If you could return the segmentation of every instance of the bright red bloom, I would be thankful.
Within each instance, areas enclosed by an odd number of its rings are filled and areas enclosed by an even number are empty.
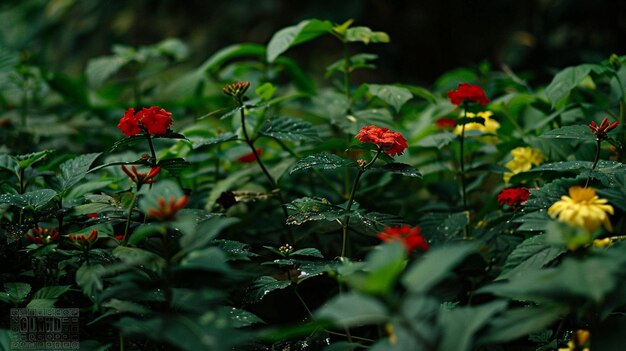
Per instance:
[[[36,227],[32,229],[33,235],[29,234],[26,235],[27,239],[36,244],[40,245],[44,245],[50,243],[54,241],[58,238],[59,234],[56,228],[48,229],[46,228]]]
[[[608,132],[615,128],[619,125],[619,121],[615,121],[609,124],[608,118],[606,116],[598,127],[598,125],[593,120],[588,126],[592,132],[596,135],[599,140],[604,140],[608,138],[607,133]]]
[[[237,158],[237,161],[243,163],[247,163],[254,162],[256,161],[256,157],[254,153],[252,152],[250,152],[250,153],[243,155]],[[263,151],[263,149],[259,147],[260,148],[256,148],[255,150],[259,157],[262,155]]]
[[[177,212],[185,206],[188,200],[188,196],[184,195],[183,197],[177,200],[174,196],[171,196],[167,202],[164,197],[160,197],[157,199],[158,203],[158,208],[156,209],[152,208],[147,211],[147,215],[162,221],[170,220],[175,218]]]
[[[481,87],[477,85],[473,85],[466,83],[459,83],[457,90],[450,90],[447,94],[452,104],[457,105],[461,105],[465,101],[472,101],[480,103],[482,106],[486,105],[490,101],[487,97],[484,91]]]
[[[148,108],[144,108],[136,113],[133,108],[129,108],[119,122],[118,127],[126,136],[133,136],[143,131],[155,135],[165,135],[173,122],[171,117],[171,113],[157,106],[152,106]]]
[[[134,112],[134,108],[129,108],[119,122],[118,127],[126,136],[132,136],[137,134],[141,132],[140,124],[138,119]]]
[[[90,219],[98,218],[98,214],[96,213],[88,213],[90,214],[86,214],[85,216]]]
[[[401,226],[389,227],[385,227],[383,232],[378,233],[377,237],[384,242],[399,241],[403,244],[408,252],[412,252],[414,249],[418,248],[425,251],[429,249],[429,245],[425,239],[420,233],[421,229],[419,226],[412,228],[406,224]]]
[[[73,245],[83,249],[91,247],[92,245],[97,239],[98,234],[96,229],[93,229],[90,234],[86,236],[82,234],[71,234],[68,236],[70,241]]]
[[[383,149],[384,152],[391,156],[401,155],[408,146],[405,138],[400,133],[391,131],[387,128],[371,125],[369,126],[364,126],[356,136],[360,142],[367,142],[372,143]]]
[[[518,188],[510,188],[504,189],[498,194],[497,198],[498,202],[502,205],[507,204],[512,207],[518,206],[528,200],[530,193],[528,189],[524,187]]]
[[[456,119],[452,118],[438,118],[435,123],[438,128],[441,129],[451,129],[455,127],[456,125]]]
[[[139,173],[134,165],[131,166],[132,172],[123,165],[122,164],[121,168],[137,186],[137,191],[139,191],[142,185],[147,184],[151,184],[157,181],[154,177],[158,175],[160,171],[160,166],[157,166],[149,171],[149,173]]]
[[[160,135],[164,135],[171,126],[173,122],[171,117],[171,113],[157,106],[153,106],[149,108],[143,108],[141,112],[141,116],[139,117],[140,121],[146,129],[149,134]]]

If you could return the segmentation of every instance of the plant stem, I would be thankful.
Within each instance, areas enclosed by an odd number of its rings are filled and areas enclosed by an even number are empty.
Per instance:
[[[360,168],[354,180],[351,191],[346,208],[346,215],[342,224],[342,242],[341,257],[345,257],[348,235],[347,235],[350,217],[349,213],[353,204],[355,196],[358,186],[360,179],[363,174],[377,159],[382,151],[382,147],[379,146],[375,155],[369,163]]]
[[[460,179],[462,191],[463,210],[467,212],[468,210],[467,202],[466,185],[465,175],[464,152],[465,127],[467,119],[467,104],[468,103],[464,102],[464,115],[463,122],[461,130],[460,143]],[[469,219],[468,217],[468,222],[465,228],[464,234],[464,238],[467,238],[471,236],[470,230]]]
[[[278,187],[276,182],[271,175],[265,166],[256,150],[254,146],[254,142],[249,136],[246,128],[245,119],[245,114],[244,110],[243,101],[237,101],[240,108],[241,126],[245,141],[247,143],[256,159],[257,163],[266,177],[270,183],[272,190],[277,190],[280,203],[283,214],[286,222],[288,218],[288,213],[282,193]],[[293,234],[290,227],[285,223],[286,231],[287,229],[288,236],[287,241],[294,242]]]
[[[131,221],[132,217],[133,208],[134,208],[137,196],[137,192],[134,192],[133,195],[128,211],[128,214],[126,223],[125,227],[124,236],[122,240],[122,245],[124,245],[127,243],[130,226]]]
[[[599,138],[597,138],[596,152],[594,160],[590,169],[590,171],[593,171],[597,165],[598,162],[600,157],[602,140]],[[585,184],[585,188],[587,188],[588,185],[592,176],[591,177],[591,173],[590,173],[587,179]]]
[[[150,162],[150,164],[152,168],[156,167],[157,163],[157,159],[155,151],[153,144],[151,135],[146,131],[147,138],[151,154],[152,158],[152,162]]]

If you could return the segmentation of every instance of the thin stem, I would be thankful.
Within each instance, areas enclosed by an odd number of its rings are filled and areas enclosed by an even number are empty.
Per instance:
[[[463,210],[467,210],[466,190],[465,177],[464,150],[465,128],[466,123],[465,123],[467,116],[467,110],[465,106],[464,115],[464,121],[462,125],[460,140],[460,177],[462,192]]]
[[[124,236],[122,240],[122,245],[125,245],[127,242],[129,233],[130,225],[132,217],[132,213],[134,208],[137,196],[137,192],[133,192],[133,197],[129,206],[127,219],[125,227]]]
[[[460,179],[462,191],[463,210],[467,212],[468,210],[467,202],[466,185],[465,174],[464,151],[465,129],[467,118],[467,104],[465,101],[464,106],[464,115],[460,139]],[[471,236],[470,230],[469,219],[465,227],[464,238],[467,238]]]
[[[351,191],[346,208],[346,215],[343,222],[342,227],[342,244],[341,257],[345,257],[345,253],[347,245],[347,235],[350,217],[349,213],[353,204],[355,196],[358,186],[360,179],[363,174],[378,158],[382,151],[382,147],[379,146],[375,155],[369,163],[360,168],[354,180]]]
[[[600,157],[602,140],[599,138],[597,138],[596,152],[594,160],[590,170],[591,171],[593,171],[597,165],[598,162]],[[587,187],[589,183],[592,176],[590,172],[585,184],[585,188]]]
[[[244,136],[246,142],[250,148],[258,164],[266,177],[270,183],[273,190],[277,188],[275,181],[265,166],[259,156],[254,146],[254,142],[249,136],[246,128],[245,119],[245,114],[243,106],[240,106],[241,125]]]
[[[240,108],[241,126],[245,141],[249,146],[259,166],[266,177],[270,183],[272,190],[278,190],[278,195],[281,207],[285,220],[286,221],[289,217],[286,205],[285,204],[285,200],[282,193],[278,187],[276,182],[271,175],[265,166],[260,157],[254,146],[254,142],[249,136],[246,128],[245,119],[245,114],[243,106],[243,101],[237,101]],[[294,237],[290,227],[285,223],[286,231],[287,229],[288,236],[287,240],[294,243]]]
[[[151,166],[152,168],[156,167],[157,163],[157,159],[151,136],[151,135],[146,131],[147,138],[151,154],[152,158]]]

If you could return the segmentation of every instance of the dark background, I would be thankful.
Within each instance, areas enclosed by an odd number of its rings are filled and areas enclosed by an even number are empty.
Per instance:
[[[74,75],[82,73],[88,58],[109,54],[113,44],[119,43],[134,46],[152,44],[169,37],[179,37],[190,46],[191,54],[186,64],[191,66],[199,64],[216,51],[230,44],[242,42],[267,43],[275,31],[308,18],[328,19],[339,24],[352,17],[356,24],[387,32],[392,43],[370,45],[354,44],[353,51],[379,54],[378,68],[368,81],[414,83],[429,85],[443,72],[462,66],[476,67],[482,62],[489,62],[494,70],[505,64],[534,83],[545,83],[555,69],[585,62],[597,62],[608,58],[611,53],[626,54],[626,2],[611,0],[584,1],[564,0],[440,0],[436,1],[398,0],[328,0],[306,1],[260,0],[139,0],[131,1],[71,0],[5,0],[0,2],[0,49],[19,50],[25,60]],[[286,53],[311,70],[322,69],[341,55],[341,45],[329,36],[292,50]]]

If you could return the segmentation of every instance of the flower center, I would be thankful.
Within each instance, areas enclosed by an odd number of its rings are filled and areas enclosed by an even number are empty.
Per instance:
[[[579,203],[588,202],[594,199],[596,195],[595,189],[591,188],[583,188],[579,186],[577,186],[575,187],[570,188],[569,193],[570,196],[572,200]]]

